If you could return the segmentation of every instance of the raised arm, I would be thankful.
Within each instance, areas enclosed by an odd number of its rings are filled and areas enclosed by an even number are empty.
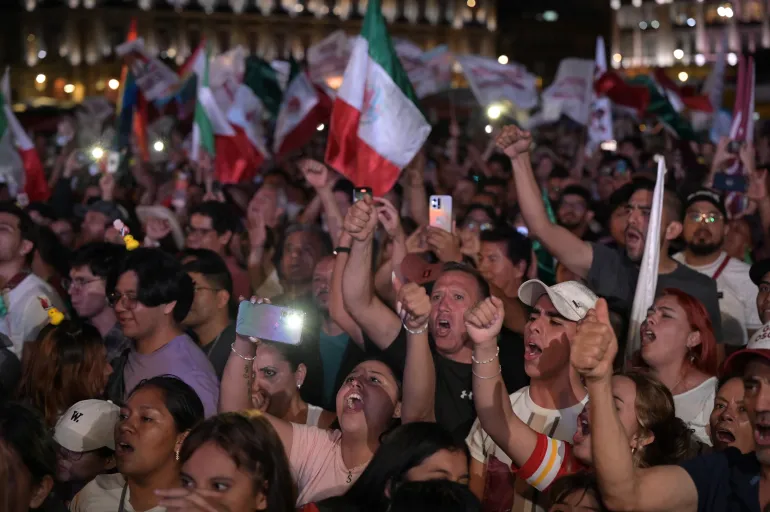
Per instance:
[[[583,278],[587,276],[593,260],[593,247],[588,243],[583,241],[566,229],[550,221],[547,215],[539,188],[532,169],[529,154],[531,135],[512,125],[504,128],[497,140],[498,147],[511,159],[519,204],[523,218],[532,236],[540,241],[551,254],[573,272]]]
[[[299,162],[299,167],[308,182],[316,190],[316,196],[306,210],[308,211],[307,218],[302,219],[302,223],[310,223],[314,222],[318,215],[318,211],[312,212],[310,209],[313,204],[316,204],[316,209],[319,205],[326,214],[326,218],[328,230],[334,244],[338,244],[341,235],[343,219],[338,206],[333,196],[331,173],[323,163],[310,159],[305,159]],[[320,204],[315,203],[320,200]]]
[[[590,422],[592,439],[602,441],[592,443],[593,461],[603,500],[609,509],[619,511],[662,512],[697,511],[698,499],[695,484],[685,470],[678,466],[659,466],[647,469],[635,469],[628,439],[617,413],[611,385],[613,361],[617,352],[617,341],[610,324],[606,301],[599,299],[595,310],[591,310],[579,327],[571,348],[571,361],[573,366],[585,380],[590,398]]]
[[[418,421],[435,421],[435,397],[436,375],[428,338],[428,324],[431,311],[431,303],[426,289],[414,283],[408,283],[402,286],[396,278],[395,287],[398,291],[396,308],[398,313],[404,320],[404,326],[407,331],[407,346],[403,380],[403,394],[401,416],[402,423],[408,423]]]
[[[483,300],[465,314],[465,321],[468,334],[473,342],[472,370],[473,376],[473,400],[482,427],[492,439],[511,459],[516,466],[522,467],[534,452],[537,442],[537,434],[514,414],[502,375],[497,338],[501,330],[505,314],[503,302],[495,296]]]
[[[348,252],[339,252],[335,257],[335,261],[330,288],[329,305],[329,309],[330,315],[334,322],[342,328],[360,348],[364,348],[363,334],[360,328],[346,310],[344,306],[342,294],[342,281],[344,270],[347,264],[348,258]],[[348,233],[343,230],[339,243],[340,247],[350,248],[352,239]]]
[[[345,230],[350,233],[352,240],[350,255],[344,270],[342,286],[344,307],[367,336],[382,350],[386,350],[396,338],[401,328],[400,318],[374,295],[372,272],[373,242],[374,231],[378,221],[377,213],[372,199],[368,195],[351,206],[345,219]]]

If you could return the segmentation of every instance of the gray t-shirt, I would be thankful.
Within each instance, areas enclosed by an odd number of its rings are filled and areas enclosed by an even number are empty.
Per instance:
[[[174,338],[168,343],[151,354],[141,354],[133,350],[129,354],[124,370],[125,397],[127,397],[140,381],[158,376],[171,375],[178,377],[194,389],[203,403],[206,417],[214,416],[217,412],[219,389],[219,383],[214,370],[206,355],[188,335],[183,334]]]
[[[607,299],[610,309],[627,316],[632,307],[639,274],[637,266],[627,258],[624,251],[611,248],[601,244],[593,244],[593,261],[587,277],[587,285],[598,295]],[[698,299],[707,310],[712,323],[717,342],[722,342],[721,314],[719,308],[717,285],[714,280],[707,276],[680,264],[673,272],[666,274],[659,274],[656,290],[658,295],[666,288],[678,289]]]

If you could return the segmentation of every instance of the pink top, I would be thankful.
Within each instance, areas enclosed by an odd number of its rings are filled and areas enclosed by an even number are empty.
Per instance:
[[[297,507],[330,497],[344,494],[358,478],[365,468],[365,464],[351,469],[347,468],[341,456],[341,438],[342,434],[340,430],[327,430],[304,425],[292,424],[293,436],[289,459],[292,475],[298,486],[298,494]]]
[[[241,296],[247,298],[252,295],[251,290],[250,279],[247,271],[241,268],[233,257],[227,255],[224,259],[232,278],[233,286],[233,295],[236,299]]]

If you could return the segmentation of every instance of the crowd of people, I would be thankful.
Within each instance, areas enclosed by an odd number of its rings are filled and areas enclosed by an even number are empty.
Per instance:
[[[123,171],[90,175],[77,157],[81,144],[73,118],[62,117],[48,168],[51,200],[22,206],[0,189],[0,395],[0,510],[169,512],[484,511],[760,511],[770,506],[770,335],[770,193],[767,182],[770,136],[757,132],[756,143],[682,143],[663,132],[629,132],[612,151],[585,152],[580,131],[564,123],[543,126],[531,133],[511,124],[484,141],[452,120],[440,127],[385,197],[374,197],[321,162],[317,140],[298,156],[271,163],[254,182],[219,185],[204,164],[191,164],[180,144],[172,144],[162,165],[125,155]],[[303,314],[299,344],[239,335],[238,305],[279,305]],[[658,242],[657,294],[637,332],[628,333],[646,246]],[[714,190],[714,176],[740,164],[748,183],[745,193]],[[658,232],[652,228],[657,158],[668,164]],[[430,196],[452,197],[451,230],[432,223]]]

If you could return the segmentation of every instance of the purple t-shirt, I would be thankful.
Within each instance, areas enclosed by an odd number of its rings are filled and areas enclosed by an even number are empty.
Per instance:
[[[124,380],[126,396],[143,380],[162,375],[172,375],[178,377],[194,389],[203,403],[206,417],[214,416],[217,412],[219,389],[219,383],[214,370],[206,355],[188,335],[182,334],[151,354],[141,354],[133,350],[129,353],[124,372]]]

